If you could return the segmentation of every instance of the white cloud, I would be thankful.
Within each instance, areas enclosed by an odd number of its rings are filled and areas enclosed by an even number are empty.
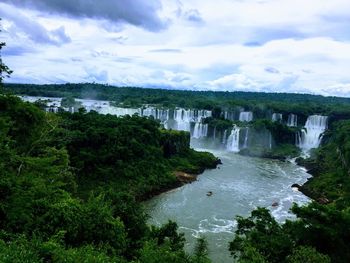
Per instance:
[[[133,22],[129,13],[127,17],[116,17],[102,21],[93,17],[91,9],[85,10],[89,15],[71,14],[67,17],[67,10],[61,13],[56,8],[54,14],[48,12],[52,7],[41,8],[37,5],[35,10],[24,9],[19,5],[15,7],[2,3],[0,13],[4,15],[3,32],[0,40],[7,42],[9,51],[3,50],[4,60],[15,71],[10,81],[49,82],[75,82],[94,81],[115,84],[146,86],[166,86],[178,88],[223,90],[238,90],[306,92],[328,95],[350,96],[350,78],[348,71],[350,64],[350,0],[308,0],[241,0],[237,1],[225,0],[202,0],[174,1],[161,0],[151,2],[155,5],[151,8],[133,5],[133,14],[144,13],[142,19],[149,22]],[[151,28],[153,21],[159,21],[159,27]],[[119,4],[124,2],[113,0]],[[24,18],[27,24],[23,25]],[[23,14],[18,16],[15,12]]]

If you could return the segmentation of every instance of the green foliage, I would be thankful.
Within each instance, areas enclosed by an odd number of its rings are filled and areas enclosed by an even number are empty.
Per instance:
[[[5,64],[3,63],[1,55],[1,49],[7,45],[3,42],[0,42],[0,91],[2,91],[3,80],[5,77],[9,77],[12,72],[9,67]],[[0,20],[1,22],[1,18]],[[1,33],[1,29],[0,31]]]
[[[62,107],[71,108],[75,108],[77,109],[81,107],[82,106],[81,102],[76,101],[73,97],[64,97],[63,99],[62,97],[61,104]]]
[[[6,263],[13,263],[11,262],[20,263],[31,263],[48,262],[67,263],[83,262],[92,263],[125,262],[122,258],[109,255],[106,249],[96,247],[89,245],[73,248],[66,248],[64,245],[61,234],[52,237],[47,241],[43,241],[40,239],[36,238],[29,240],[24,235],[14,236],[7,241],[0,240],[0,261]]]
[[[100,115],[95,112],[87,113],[83,111],[73,114],[65,113],[57,114],[45,113],[36,106],[12,96],[0,96],[0,230],[0,262],[124,262],[132,260],[136,262],[151,262],[152,255],[159,255],[160,263],[172,259],[178,262],[186,262],[192,259],[183,251],[184,239],[182,234],[178,234],[176,223],[171,222],[160,228],[149,228],[146,224],[146,216],[139,201],[146,195],[175,183],[174,169],[181,168],[200,172],[206,167],[214,166],[217,160],[210,153],[198,153],[189,148],[188,133],[161,130],[158,122],[137,116],[120,118],[109,115]],[[165,154],[165,143],[175,146],[175,151]]]
[[[260,258],[262,263],[265,258],[269,262],[279,262],[289,254],[292,248],[293,244],[289,237],[283,231],[283,229],[270,214],[268,210],[264,208],[258,208],[252,212],[250,217],[247,218],[237,217],[238,226],[236,231],[236,235],[234,239],[230,244],[229,249],[232,255],[237,258],[243,253],[247,258],[251,256],[260,260]],[[245,250],[249,249],[249,251]]]
[[[139,263],[157,263],[164,262],[185,263],[189,263],[189,256],[188,256],[182,251],[173,251],[169,242],[166,242],[160,245],[159,245],[154,241],[149,241],[145,242],[144,246],[141,251],[140,259],[136,261]]]
[[[315,203],[313,203],[307,207],[302,207],[294,206],[292,210],[298,218],[298,222],[287,222],[286,227],[293,235],[298,244],[316,247],[319,252],[329,255],[332,259],[332,262],[348,262],[350,259],[350,250],[348,246],[350,239],[350,213],[349,209],[339,210],[332,205],[325,206]]]
[[[297,216],[297,221],[288,221],[280,226],[265,208],[259,208],[251,213],[251,216],[247,218],[237,217],[238,227],[235,238],[230,244],[229,250],[234,257],[238,258],[240,262],[332,262],[349,262],[350,256],[350,252],[348,245],[350,236],[349,219],[349,211],[340,211],[331,206],[324,206],[314,203],[305,207],[299,207],[295,205],[292,210]]]
[[[162,130],[161,133],[161,142],[163,146],[163,152],[164,156],[168,158],[176,154],[182,154],[187,152],[189,148],[190,140],[190,134],[183,131],[169,130]]]
[[[331,262],[329,257],[318,252],[313,248],[311,247],[298,247],[298,248],[294,250],[292,254],[287,258],[287,263],[329,263]]]
[[[204,237],[200,237],[197,241],[194,251],[193,260],[194,263],[209,263],[211,262],[209,258],[208,257],[208,245],[206,240]]]
[[[20,236],[16,239],[10,241],[12,242],[6,242],[2,240],[0,240],[0,261],[4,263],[26,263],[43,262],[43,261],[38,252],[36,251],[35,246],[33,243],[27,241],[24,236]]]
[[[329,199],[331,201],[335,201],[339,207],[348,207],[350,204],[350,176],[349,178],[350,170],[350,147],[349,143],[350,139],[350,121],[341,121],[334,123],[327,135],[327,143],[314,152],[314,155],[312,159],[302,162],[310,171],[315,176],[305,184],[302,190],[309,195],[316,199],[325,198]]]

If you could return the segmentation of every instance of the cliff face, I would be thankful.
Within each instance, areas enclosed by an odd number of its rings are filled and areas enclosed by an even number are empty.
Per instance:
[[[176,154],[180,154],[184,153],[189,150],[190,146],[190,133],[182,131],[168,130],[162,130],[161,133],[162,137],[161,138],[161,145],[162,143],[164,157],[168,158]]]

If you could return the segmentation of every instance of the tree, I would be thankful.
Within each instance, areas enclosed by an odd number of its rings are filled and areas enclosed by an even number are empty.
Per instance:
[[[2,60],[1,53],[1,49],[5,46],[7,45],[3,42],[0,42],[0,87],[2,86],[2,82],[5,77],[9,77],[9,76],[12,72],[13,71],[9,69],[9,67],[4,64]],[[0,20],[1,22],[1,17]],[[0,31],[1,33],[1,29]]]

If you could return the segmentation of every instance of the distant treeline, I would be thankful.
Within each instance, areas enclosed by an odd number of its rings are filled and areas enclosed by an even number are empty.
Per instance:
[[[76,84],[48,84],[44,85],[26,84],[5,84],[5,89],[16,94],[35,96],[62,97],[70,97],[113,101],[128,107],[138,107],[147,104],[157,105],[170,108],[175,107],[195,108],[212,110],[218,107],[223,110],[227,109],[231,109],[238,106],[243,107],[247,110],[258,111],[269,109],[283,113],[291,112],[305,114],[312,114],[316,113],[329,114],[333,112],[344,112],[349,113],[350,98],[330,97],[326,97],[319,95],[284,93],[241,92],[241,91],[228,92],[210,91],[199,91],[156,89],[133,87],[120,87],[98,84],[82,83]]]

